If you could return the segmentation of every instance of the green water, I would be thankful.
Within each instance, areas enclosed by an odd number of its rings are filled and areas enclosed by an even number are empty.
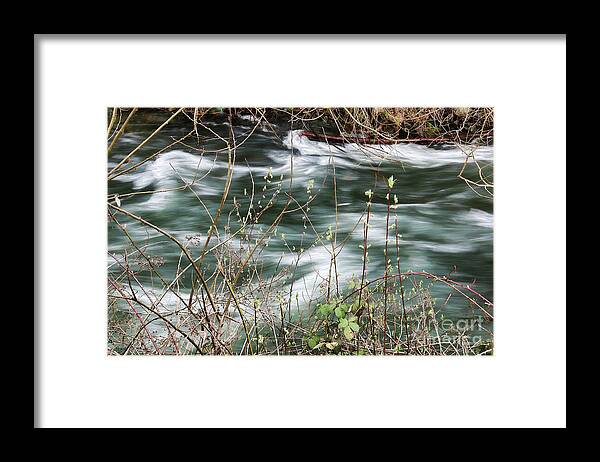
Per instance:
[[[252,238],[259,238],[286,203],[285,191],[289,193],[291,166],[294,170],[291,194],[300,204],[312,198],[306,220],[301,212],[286,215],[257,258],[265,274],[295,264],[296,252],[302,251],[294,277],[294,291],[298,293],[298,306],[302,307],[320,296],[319,284],[327,277],[330,257],[316,237],[315,232],[324,237],[329,229],[336,230],[336,204],[333,191],[334,168],[337,194],[337,242],[347,239],[337,263],[341,283],[361,274],[363,225],[368,189],[373,192],[369,232],[369,252],[368,275],[381,276],[384,271],[387,177],[393,175],[396,180],[392,193],[396,196],[402,270],[425,271],[440,275],[450,275],[453,280],[468,284],[488,299],[493,301],[493,200],[484,191],[471,189],[458,177],[465,155],[457,148],[408,145],[386,146],[381,153],[375,146],[365,152],[355,146],[331,147],[324,143],[312,142],[298,134],[301,127],[279,126],[261,126],[236,150],[233,183],[218,228],[223,237],[226,224],[232,232],[240,227],[235,214],[229,215],[235,199],[244,217],[248,211],[254,182],[253,210],[260,211],[279,188],[275,203],[252,229]],[[186,145],[176,144],[133,171],[108,182],[108,195],[119,194],[123,208],[161,227],[183,242],[192,236],[203,244],[211,222],[199,199],[212,214],[217,209],[227,176],[227,152],[205,152],[223,149],[224,143],[208,130],[199,128],[198,132],[184,141]],[[181,258],[181,251],[163,235],[119,213],[118,218],[138,245],[144,247],[149,255],[162,258],[164,263],[159,270],[167,281],[175,275]],[[136,118],[108,157],[108,171],[161,124],[168,116],[159,112]],[[179,117],[156,136],[131,158],[127,166],[139,162],[189,133],[192,124],[184,117]],[[115,259],[134,249],[115,223],[108,223],[109,274],[119,272]],[[454,293],[444,306],[444,314],[451,319],[472,319],[479,314],[461,297]],[[492,147],[480,147],[475,155],[487,175],[492,176]],[[242,120],[233,125],[238,143],[244,139],[254,125]],[[451,291],[441,284],[431,287],[435,299],[443,304]],[[213,122],[207,127],[224,138],[230,137],[228,123]],[[182,187],[183,181],[194,182],[192,188],[126,197],[127,194]],[[144,285],[161,289],[155,275],[140,273],[139,278]],[[471,161],[465,172],[466,177],[477,178],[477,169]],[[181,293],[189,282],[189,274],[181,278]],[[189,246],[194,257],[200,254],[201,246]]]

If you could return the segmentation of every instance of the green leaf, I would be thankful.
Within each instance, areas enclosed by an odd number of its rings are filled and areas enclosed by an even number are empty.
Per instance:
[[[329,342],[331,343],[326,343],[325,345],[327,349],[331,350],[336,349],[334,348],[338,346],[337,342]]]
[[[327,317],[333,310],[333,306],[329,304],[321,304],[319,307],[320,314],[324,317]]]
[[[344,319],[341,319],[338,326],[341,329],[343,329],[349,326],[347,325],[349,324],[347,319],[343,318]]]
[[[387,179],[388,185],[389,188],[392,189],[395,183],[395,179],[394,179],[393,175]]]
[[[346,327],[343,329],[343,333],[344,335],[348,340],[352,340],[354,336],[354,335],[350,327]]]
[[[338,319],[340,319],[344,318],[346,314],[346,310],[344,309],[342,305],[339,305],[335,310],[335,315],[336,315]]]
[[[316,336],[312,336],[308,341],[308,344],[309,348],[314,349],[317,345],[319,343],[320,337]]]
[[[358,324],[354,322],[350,322],[349,325],[349,326],[354,332],[358,332],[359,330],[359,326]]]

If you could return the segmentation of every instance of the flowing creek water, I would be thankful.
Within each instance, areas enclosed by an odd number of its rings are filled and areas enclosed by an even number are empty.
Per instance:
[[[295,264],[297,252],[303,251],[293,278],[300,308],[319,297],[319,284],[329,271],[330,256],[316,238],[315,231],[323,236],[336,228],[336,204],[333,185],[335,171],[337,203],[337,242],[347,238],[345,246],[338,256],[337,265],[342,287],[353,276],[360,276],[362,264],[363,225],[368,189],[373,192],[369,232],[368,275],[383,275],[387,203],[387,178],[393,175],[396,180],[393,191],[396,196],[402,270],[424,271],[440,275],[449,275],[454,280],[469,284],[488,299],[493,301],[493,200],[475,193],[458,175],[465,160],[464,152],[452,146],[429,147],[413,144],[374,146],[367,149],[355,145],[333,146],[301,136],[299,127],[260,125],[235,153],[235,168],[226,208],[218,225],[221,234],[229,216],[232,231],[239,227],[235,215],[228,216],[235,199],[244,215],[251,201],[255,211],[266,207],[275,190],[282,189],[275,204],[252,230],[257,236],[266,230],[285,202],[293,164],[292,196],[301,203],[314,196],[307,211],[308,221],[299,213],[287,215],[258,257],[265,272]],[[161,150],[165,150],[136,169],[107,182],[109,195],[119,194],[122,208],[164,229],[183,242],[196,238],[203,244],[211,222],[199,200],[212,214],[218,208],[227,174],[227,152],[214,153],[198,151],[195,135],[169,148],[163,149],[191,131],[189,119],[179,118],[167,126],[133,156],[127,165],[132,165]],[[181,250],[157,232],[121,214],[119,219],[133,239],[150,254],[164,260],[160,270],[167,280],[173,277],[181,260]],[[164,113],[153,119],[130,124],[127,131],[115,145],[107,160],[109,171],[165,120]],[[445,303],[444,312],[449,319],[472,319],[479,314],[464,298],[455,294],[448,299],[451,289],[436,283],[431,290],[438,303]],[[108,272],[116,271],[115,259],[132,250],[129,240],[115,224],[108,222]],[[475,157],[490,178],[492,172],[493,146],[476,149]],[[253,128],[253,122],[241,120],[233,128],[239,143]],[[225,139],[230,135],[227,122],[211,122],[206,126]],[[223,149],[223,142],[217,139],[201,144],[205,150]],[[139,277],[144,284],[157,285],[152,276],[141,273]],[[183,180],[194,183],[191,189],[171,190],[183,186]],[[465,172],[473,176],[477,171],[471,162]],[[155,190],[165,191],[151,194],[138,194]],[[212,135],[203,128],[199,135]],[[191,250],[196,257],[201,246]]]

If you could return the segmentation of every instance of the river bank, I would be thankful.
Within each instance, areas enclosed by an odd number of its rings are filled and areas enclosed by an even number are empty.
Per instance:
[[[187,118],[192,124],[196,121],[230,122],[237,123],[243,120],[261,122],[268,124],[283,124],[320,134],[324,131],[335,136],[358,135],[383,142],[391,142],[415,139],[443,140],[448,142],[489,146],[493,144],[493,129],[494,117],[492,108],[463,108],[183,108],[180,119]],[[155,120],[157,115],[162,113],[169,114],[175,113],[180,108],[137,108],[132,123]],[[114,108],[109,110],[109,114],[117,116],[126,117],[131,113],[131,108]]]

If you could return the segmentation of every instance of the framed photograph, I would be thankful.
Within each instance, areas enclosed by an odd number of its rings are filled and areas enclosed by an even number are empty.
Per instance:
[[[34,427],[393,427],[566,427],[566,35],[520,37],[378,36],[257,36],[39,36],[34,36],[36,197],[35,404]],[[486,60],[456,58],[485,55]]]

